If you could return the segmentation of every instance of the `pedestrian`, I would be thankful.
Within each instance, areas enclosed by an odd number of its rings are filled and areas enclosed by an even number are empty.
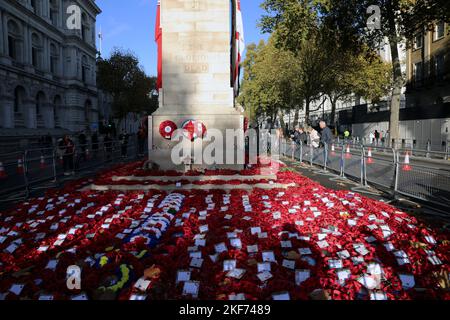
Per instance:
[[[75,146],[73,142],[70,138],[69,135],[65,135],[63,139],[61,140],[60,141],[58,146],[61,151],[61,153],[63,161],[63,165],[64,175],[66,176],[73,175],[74,173],[74,160]]]
[[[81,152],[80,154],[77,162],[78,162],[82,159],[84,161],[88,160],[87,159],[86,155],[87,145],[87,138],[84,132],[85,131],[81,131],[78,137],[78,141],[80,148]]]
[[[106,160],[108,161],[112,160],[113,146],[113,141],[110,134],[108,132],[104,138],[104,148],[106,155]]]
[[[380,134],[377,129],[376,131],[375,129],[374,136],[376,143],[377,147],[378,146],[380,138]]]
[[[302,145],[306,145],[307,143],[308,138],[306,133],[305,132],[303,127],[297,126],[294,133],[294,140],[297,145],[304,144]]]
[[[98,136],[97,132],[94,132],[92,135],[91,139],[92,145],[93,154],[96,159],[97,155],[99,147],[99,143]]]
[[[375,139],[375,135],[374,132],[370,132],[369,135],[369,140],[371,145],[373,145]]]
[[[384,131],[381,131],[380,135],[380,139],[383,147],[385,146],[385,135]]]
[[[320,140],[321,138],[318,132],[314,128],[310,127],[308,127],[307,131],[309,135],[310,145],[314,148],[318,148],[320,145]]]
[[[123,129],[121,134],[119,135],[119,139],[121,147],[121,154],[122,158],[128,157],[127,156],[127,151],[128,147],[129,135],[125,129]]]
[[[333,135],[331,130],[327,125],[325,121],[320,121],[321,134],[321,138],[320,140],[323,146],[326,148],[332,143],[333,139]]]
[[[141,126],[140,125],[138,132],[138,137],[137,135],[138,143],[138,156],[144,156],[144,147],[145,143],[146,135],[144,128]]]
[[[348,129],[347,128],[344,132],[344,139],[345,141],[349,139],[350,135],[350,133]]]

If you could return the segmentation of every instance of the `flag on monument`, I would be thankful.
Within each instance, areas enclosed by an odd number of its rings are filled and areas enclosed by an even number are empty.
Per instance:
[[[236,15],[236,41],[235,45],[236,51],[236,60],[234,70],[234,84],[235,96],[239,95],[239,87],[240,67],[241,59],[242,59],[245,48],[243,21],[241,9],[241,4],[240,0],[237,0]]]
[[[162,31],[160,18],[161,14],[161,4],[160,0],[159,0],[157,6],[157,13],[155,31],[155,42],[157,42],[158,50],[158,63],[157,70],[158,74],[157,79],[157,88],[158,90],[162,88]]]

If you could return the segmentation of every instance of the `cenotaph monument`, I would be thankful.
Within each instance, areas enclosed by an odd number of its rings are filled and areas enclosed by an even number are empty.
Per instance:
[[[166,170],[170,169],[183,170],[187,164],[174,164],[171,157],[172,150],[181,140],[174,141],[173,134],[176,129],[184,129],[193,136],[189,142],[193,148],[206,148],[208,133],[213,129],[220,130],[223,134],[223,145],[224,163],[227,153],[233,152],[235,156],[244,147],[243,134],[230,145],[230,141],[226,142],[226,129],[244,130],[244,117],[235,107],[233,83],[232,76],[233,70],[232,66],[236,58],[235,47],[235,20],[236,0],[185,0],[160,0],[156,36],[159,46],[159,109],[149,117],[149,160],[159,165],[160,168]],[[242,163],[207,164],[201,159],[196,159],[194,155],[191,160],[194,169],[211,168],[227,168],[238,169],[243,167]],[[202,154],[196,152],[192,150],[192,154]]]

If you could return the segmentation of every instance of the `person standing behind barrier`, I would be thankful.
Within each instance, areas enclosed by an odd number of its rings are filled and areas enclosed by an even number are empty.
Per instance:
[[[309,133],[310,143],[313,148],[318,148],[320,145],[320,139],[321,139],[319,134],[314,128],[310,127],[308,127],[307,132]]]
[[[307,144],[307,135],[304,131],[304,129],[298,126],[297,126],[294,133],[294,140],[297,145],[303,144]]]
[[[86,161],[87,159],[86,155],[87,145],[87,138],[84,132],[85,131],[81,131],[78,137],[78,141],[80,146],[81,153],[79,156],[79,160],[81,160]]]
[[[372,146],[374,143],[375,138],[375,134],[372,132],[370,132],[369,135],[369,141]]]
[[[121,147],[121,155],[123,158],[127,157],[127,153],[129,136],[129,135],[124,128],[119,136],[119,139]]]
[[[375,129],[374,136],[377,147],[379,145],[380,135],[380,134],[377,129],[376,131]]]
[[[63,139],[59,142],[59,146],[58,146],[62,151],[63,163],[64,175],[68,176],[69,175],[73,175],[74,173],[74,160],[75,146],[73,142],[68,135],[65,135]]]
[[[138,138],[137,136],[138,142],[138,156],[144,156],[144,147],[145,143],[146,135],[145,131],[143,127],[139,127],[138,134]]]
[[[113,146],[113,141],[110,134],[108,132],[104,138],[104,147],[106,154],[106,160],[108,161],[112,160]]]
[[[331,130],[327,125],[325,121],[320,121],[321,135],[321,144],[323,145],[324,151],[324,155],[325,163],[328,164],[328,149],[331,144],[332,144],[333,140],[333,135]]]
[[[95,159],[97,156],[98,151],[99,147],[99,143],[97,131],[92,134],[91,140],[92,144],[93,155]]]

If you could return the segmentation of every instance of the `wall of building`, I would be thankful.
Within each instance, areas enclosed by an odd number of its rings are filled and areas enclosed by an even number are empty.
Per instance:
[[[0,0],[0,7],[0,84],[0,136],[30,136],[49,133],[55,135],[65,131],[77,131],[89,128],[99,120],[98,95],[96,85],[96,66],[95,28],[96,16],[101,12],[93,0],[36,0],[36,8],[32,7],[31,0]],[[69,30],[66,23],[67,17],[66,8],[73,3],[81,7],[84,36],[81,30]]]

